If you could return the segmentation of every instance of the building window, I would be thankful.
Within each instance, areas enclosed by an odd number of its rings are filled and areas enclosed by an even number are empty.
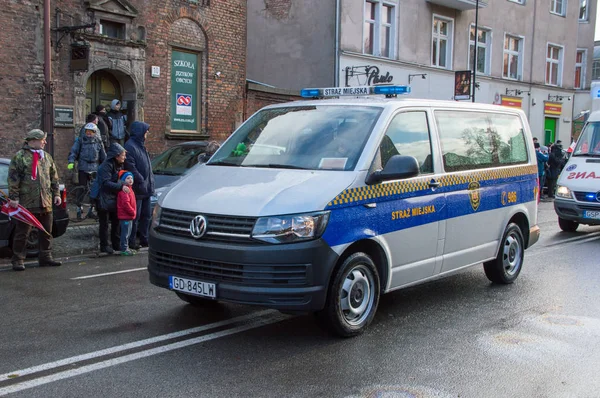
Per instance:
[[[600,80],[600,60],[594,60],[592,66],[592,80]]]
[[[547,48],[546,71],[546,84],[556,86],[560,86],[562,83],[562,47],[557,46],[549,44]]]
[[[588,1],[590,0],[580,0],[579,17],[579,21],[582,22],[587,22],[588,20]]]
[[[550,12],[558,15],[563,16],[565,15],[566,1],[568,0],[550,0],[551,4],[550,8]]]
[[[100,33],[101,35],[113,38],[121,39],[125,39],[125,24],[117,22],[105,20],[100,20]]]
[[[394,54],[394,43],[396,19],[396,8],[394,3],[378,0],[366,0],[365,5],[364,35],[363,53],[389,58],[393,58]]]
[[[576,55],[575,73],[575,77],[574,88],[581,89],[585,88],[585,76],[586,54],[586,50],[578,49]]]
[[[489,75],[490,73],[491,41],[491,30],[487,29],[478,28],[477,43],[477,72],[482,74]],[[475,35],[475,29],[474,25],[471,25],[470,30],[469,64],[468,68],[472,70],[474,57]]]
[[[504,43],[503,66],[503,77],[511,79],[520,80],[522,79],[522,63],[523,39],[519,37],[509,35],[505,35]]]
[[[452,28],[453,21],[449,19],[445,19],[434,15],[433,22],[432,47],[432,65],[441,68],[451,69],[452,39]]]

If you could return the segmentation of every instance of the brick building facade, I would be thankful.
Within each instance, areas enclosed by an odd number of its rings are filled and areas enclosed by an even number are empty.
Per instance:
[[[54,90],[54,106],[73,110],[73,126],[54,127],[54,156],[64,175],[67,156],[75,134],[84,123],[86,114],[98,104],[109,104],[113,98],[121,99],[131,120],[143,120],[152,126],[148,146],[151,153],[156,154],[180,140],[209,139],[223,140],[243,121],[246,80],[246,0],[51,0],[52,27],[71,31],[73,27],[96,23],[95,28],[79,29],[67,34],[52,30],[52,79]],[[43,86],[43,0],[17,0],[6,3],[0,13],[0,22],[4,28],[0,32],[0,87],[4,106],[0,116],[0,156],[9,157],[22,145],[22,138],[28,129],[42,127],[42,103],[40,93]]]

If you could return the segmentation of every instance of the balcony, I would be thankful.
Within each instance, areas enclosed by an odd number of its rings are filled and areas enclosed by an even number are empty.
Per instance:
[[[431,3],[439,5],[460,11],[475,10],[476,6],[476,0],[425,0]],[[485,8],[488,4],[488,0],[479,0],[479,8]]]

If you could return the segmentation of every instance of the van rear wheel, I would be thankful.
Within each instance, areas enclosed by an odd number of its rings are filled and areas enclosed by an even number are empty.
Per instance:
[[[316,314],[319,321],[322,325],[337,335],[344,337],[356,336],[364,331],[373,320],[378,305],[380,293],[380,284],[378,272],[372,259],[366,253],[358,252],[345,259],[335,274],[329,287],[326,302],[324,309]]]
[[[569,232],[575,232],[577,229],[579,225],[580,224],[574,221],[563,219],[559,217],[558,220],[559,226],[562,231]]]
[[[484,263],[484,270],[487,277],[491,282],[501,284],[511,284],[516,280],[521,270],[524,258],[524,242],[523,235],[519,226],[514,223],[510,223],[506,228],[502,241],[500,249],[496,259]]]

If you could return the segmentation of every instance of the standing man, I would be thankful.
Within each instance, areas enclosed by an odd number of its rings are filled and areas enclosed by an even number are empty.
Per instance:
[[[57,169],[53,160],[49,154],[44,151],[46,143],[46,133],[38,129],[32,129],[27,135],[22,149],[17,152],[10,162],[8,182],[9,186],[9,203],[10,207],[16,208],[19,204],[29,210],[40,222],[49,234],[39,233],[39,252],[38,261],[40,266],[60,266],[61,262],[53,260],[51,251],[53,215],[53,203],[58,206],[61,202]],[[24,261],[26,254],[26,245],[32,226],[16,220],[15,231],[12,248],[13,253],[12,264],[13,270],[20,271],[25,270]]]
[[[107,115],[112,125],[109,138],[111,143],[119,143],[122,147],[129,137],[126,128],[127,116],[121,113],[121,103],[118,99],[114,99],[111,103],[111,110]]]
[[[125,161],[125,169],[129,171],[133,174],[133,188],[136,198],[137,211],[136,212],[136,218],[133,222],[129,243],[129,247],[135,250],[148,246],[148,236],[151,218],[150,198],[154,193],[154,177],[148,152],[145,147],[145,141],[149,132],[150,126],[142,122],[136,121],[131,126],[131,137],[125,145],[125,149],[128,155]],[[140,245],[136,245],[136,234],[139,229]]]
[[[538,171],[539,184],[540,184],[539,196],[541,199],[542,195],[543,188],[545,185],[545,167],[546,163],[549,159],[548,155],[543,153],[540,148],[540,144],[536,142],[534,145],[536,152]]]
[[[105,150],[109,148],[109,137],[110,133],[109,124],[110,120],[108,118],[104,105],[100,104],[96,107],[96,112],[93,113],[98,117],[97,125],[100,131],[101,139],[104,146]],[[111,126],[112,128],[112,123]]]

